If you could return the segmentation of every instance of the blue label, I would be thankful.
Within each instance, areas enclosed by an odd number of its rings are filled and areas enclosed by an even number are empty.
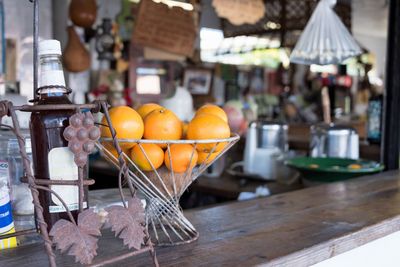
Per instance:
[[[65,93],[61,92],[48,92],[47,95],[50,96],[61,96]]]
[[[8,202],[7,204],[0,206],[0,228],[2,228],[8,226],[13,223],[13,221],[11,209],[11,202]]]
[[[8,163],[6,162],[0,162],[0,169],[7,169],[8,171]]]

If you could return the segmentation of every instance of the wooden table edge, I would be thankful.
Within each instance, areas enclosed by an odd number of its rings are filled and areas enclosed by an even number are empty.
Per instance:
[[[400,230],[400,215],[382,221],[376,224],[364,227],[359,230],[338,238],[334,238],[326,241],[314,246],[306,248],[284,256],[274,259],[267,263],[258,265],[256,266],[266,266],[270,267],[274,266],[295,266],[297,267],[313,265],[341,254],[366,244],[394,233]]]

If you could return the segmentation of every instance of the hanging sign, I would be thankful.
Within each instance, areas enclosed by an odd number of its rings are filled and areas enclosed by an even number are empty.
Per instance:
[[[231,23],[235,25],[250,24],[254,24],[258,21],[264,16],[265,12],[265,5],[263,0],[213,0],[212,4],[216,11],[219,17],[225,18]]]
[[[178,7],[170,7],[162,3],[156,3],[151,0],[142,0],[139,9],[138,16],[136,20],[135,27],[133,34],[133,38],[134,42],[144,47],[150,47],[185,56],[191,57],[193,53],[197,32],[194,19],[194,11],[188,11]]]

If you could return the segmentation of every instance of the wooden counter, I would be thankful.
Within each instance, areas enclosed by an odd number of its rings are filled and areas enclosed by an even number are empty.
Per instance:
[[[225,173],[218,177],[211,177],[201,176],[193,183],[189,189],[189,191],[194,192],[200,192],[219,197],[221,197],[227,200],[237,200],[241,192],[255,192],[256,188],[260,186],[266,186],[272,195],[280,194],[297,190],[305,188],[300,181],[296,181],[294,184],[288,185],[284,184],[274,181],[266,181],[254,179],[241,179]]]
[[[175,247],[157,248],[157,254],[161,266],[249,266],[263,264],[270,266],[309,266],[400,230],[400,171],[393,171],[343,182],[320,186],[250,201],[234,203],[201,210],[193,210],[186,213],[187,217],[201,234],[199,240],[191,244]],[[0,266],[47,266],[47,258],[42,245],[38,244],[0,252]],[[105,232],[99,244],[99,254],[121,253],[122,242],[112,237],[110,233]],[[131,258],[113,266],[151,266],[149,258],[144,256],[139,258]],[[74,266],[73,260],[70,256],[57,257],[61,266]]]
[[[220,177],[213,177],[201,176],[190,186],[189,191],[192,192],[199,192],[214,196],[219,197],[225,200],[236,200],[241,192],[254,192],[258,186],[267,186],[272,195],[283,193],[304,188],[300,182],[289,185],[278,183],[274,181],[266,181],[253,179],[242,179],[239,177],[235,177],[224,172]],[[99,185],[104,187],[115,188],[117,187],[117,182],[118,172],[116,168],[106,161],[99,159],[90,162],[89,169],[90,173],[90,177],[96,180],[95,186]]]

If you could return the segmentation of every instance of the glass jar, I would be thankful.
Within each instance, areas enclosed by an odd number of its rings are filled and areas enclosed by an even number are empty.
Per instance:
[[[0,168],[3,174],[6,178],[11,202],[12,214],[16,231],[31,229],[35,229],[34,208],[31,193],[28,185],[21,182],[21,177],[25,174],[22,162],[22,158],[19,152],[19,147],[17,138],[12,131],[0,131]],[[26,130],[22,130],[22,134],[25,139],[26,145],[26,151],[30,159],[32,152],[29,132]],[[17,238],[19,244],[24,243],[33,238],[21,236]]]
[[[21,156],[19,152],[19,147],[17,138],[12,131],[0,131],[0,162],[6,162],[8,166],[8,182],[10,186],[10,195],[12,208],[14,216],[28,216],[29,218],[33,217],[34,211],[33,200],[28,184],[21,182],[21,178],[25,175]],[[30,160],[32,159],[32,152],[29,131],[27,130],[22,130],[22,134],[25,139],[26,152]]]

